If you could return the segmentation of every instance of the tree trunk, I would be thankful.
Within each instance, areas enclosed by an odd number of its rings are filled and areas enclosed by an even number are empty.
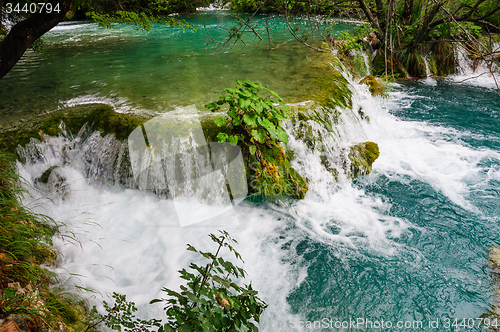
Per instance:
[[[53,9],[59,4],[60,12],[47,13],[44,6],[42,13],[37,12],[28,18],[16,24],[10,31],[0,45],[0,79],[10,71],[19,60],[32,43],[63,20],[71,5],[72,0],[50,0],[45,3],[50,3]]]
[[[416,48],[420,43],[428,32],[430,31],[429,27],[434,18],[439,11],[442,4],[438,3],[433,6],[432,9],[425,15],[423,23],[418,32],[409,45],[410,50],[412,50]]]

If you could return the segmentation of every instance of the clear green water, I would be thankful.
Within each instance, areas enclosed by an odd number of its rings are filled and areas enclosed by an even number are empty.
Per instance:
[[[245,32],[243,39],[247,46],[239,42],[230,52],[228,47],[215,54],[217,49],[213,43],[208,43],[207,30],[211,28],[210,37],[217,40],[225,40],[228,34],[226,30],[218,29],[217,25],[232,26],[236,20],[226,11],[208,11],[184,18],[198,27],[197,31],[190,29],[185,30],[155,25],[150,31],[140,31],[131,26],[120,26],[114,30],[99,28],[97,24],[76,22],[61,24],[43,37],[47,47],[40,53],[28,52],[6,77],[0,81],[0,116],[5,127],[12,125],[21,118],[28,120],[31,116],[59,107],[66,101],[78,98],[77,103],[101,98],[125,106],[153,111],[168,111],[179,105],[197,104],[198,109],[203,109],[204,104],[218,98],[212,91],[234,86],[237,78],[261,81],[291,103],[308,99],[311,79],[322,74],[324,69],[315,68],[315,63],[324,55],[304,47],[285,32],[282,17],[271,18],[269,22],[271,38],[274,50],[270,51],[264,22],[260,21],[258,33],[267,39],[261,41],[254,35]],[[352,28],[356,24],[342,23],[335,26],[335,32]],[[300,25],[306,25],[306,21],[296,21]]]
[[[343,329],[315,327],[305,328],[307,322],[347,322],[358,319],[391,322],[422,322],[422,328],[345,328],[344,331],[482,331],[483,327],[445,327],[447,319],[475,319],[488,312],[495,301],[492,272],[487,263],[489,246],[500,244],[500,99],[495,90],[478,86],[456,85],[440,81],[435,84],[396,85],[389,101],[373,100],[360,85],[356,102],[372,120],[352,130],[363,131],[362,138],[379,143],[381,155],[374,165],[373,173],[335,190],[319,177],[317,187],[326,191],[323,195],[308,194],[305,200],[296,202],[287,208],[242,204],[220,219],[220,224],[214,229],[199,227],[184,229],[161,225],[162,220],[173,213],[167,202],[134,190],[118,190],[86,184],[81,174],[69,167],[63,169],[76,188],[72,196],[64,200],[55,199],[47,209],[52,216],[73,221],[84,216],[79,235],[85,249],[57,242],[65,256],[58,272],[85,276],[80,283],[103,293],[117,290],[130,295],[146,313],[149,299],[164,296],[158,291],[162,286],[175,287],[178,283],[175,271],[189,264],[190,256],[183,255],[186,243],[201,243],[208,232],[223,227],[239,240],[241,252],[255,287],[269,304],[261,325],[263,331],[334,331]],[[319,57],[283,35],[277,50],[268,51],[266,41],[255,46],[240,47],[227,54],[211,55],[212,49],[205,49],[203,31],[193,32],[157,27],[147,34],[125,26],[115,31],[100,30],[91,24],[76,25],[68,24],[47,36],[48,48],[41,54],[28,55],[0,84],[0,114],[6,122],[44,110],[50,110],[71,99],[76,103],[102,98],[122,106],[156,111],[169,110],[175,105],[202,104],[214,98],[211,90],[232,85],[235,79],[246,77],[263,82],[289,100],[307,98],[308,66]],[[57,144],[63,144],[55,140],[47,144],[43,160],[21,166],[22,175],[31,182],[49,166],[58,163]],[[204,20],[213,25],[224,13],[202,13],[188,19]],[[86,225],[88,214],[100,228]],[[429,324],[437,320],[440,326],[433,328]],[[304,171],[310,175],[316,171],[312,168]],[[317,157],[311,153],[306,156],[312,160]]]

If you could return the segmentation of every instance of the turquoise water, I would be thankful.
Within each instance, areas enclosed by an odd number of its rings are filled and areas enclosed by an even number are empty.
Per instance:
[[[401,135],[398,126],[388,127],[380,141],[382,158],[384,152],[393,153],[395,158],[387,164],[375,165],[373,174],[355,181],[354,187],[384,202],[381,215],[393,217],[408,223],[404,233],[392,239],[397,254],[381,255],[371,246],[353,249],[340,246],[346,253],[340,254],[338,245],[326,245],[309,238],[290,241],[293,253],[307,262],[307,276],[298,288],[292,291],[288,299],[295,311],[304,314],[310,322],[327,317],[345,321],[358,318],[396,322],[422,322],[424,328],[408,328],[402,330],[479,331],[478,323],[456,328],[443,326],[447,322],[480,317],[490,309],[494,287],[490,269],[486,263],[489,246],[500,244],[500,199],[498,187],[500,183],[499,122],[500,99],[493,89],[470,86],[458,86],[441,80],[436,87],[420,83],[397,86],[395,97],[387,106],[390,113],[405,123],[406,133]],[[334,219],[331,233],[337,233],[342,229]],[[438,318],[440,323],[439,328],[430,328],[429,324]],[[366,234],[351,235],[363,238]]]
[[[65,105],[100,100],[117,105],[156,112],[170,111],[176,106],[195,104],[199,108],[219,97],[212,91],[234,86],[236,79],[245,78],[261,82],[274,90],[287,100],[296,102],[308,97],[300,87],[308,86],[311,78],[321,75],[324,69],[313,68],[315,62],[323,55],[304,47],[286,32],[281,17],[270,18],[268,22],[273,51],[269,51],[269,43],[264,21],[257,20],[259,36],[266,37],[263,41],[251,33],[245,32],[242,37],[244,44],[240,41],[233,47],[228,47],[215,54],[219,46],[209,40],[226,41],[229,32],[217,26],[228,28],[234,25],[236,20],[229,11],[210,11],[192,15],[184,19],[189,22],[195,24],[197,29],[178,29],[156,25],[149,31],[138,30],[131,26],[118,26],[114,29],[99,28],[95,23],[70,22],[61,24],[42,37],[46,46],[39,54],[29,51],[5,78],[0,83],[0,113],[4,126],[12,126],[21,118],[28,119],[39,114]],[[355,23],[341,23],[334,26],[334,32],[353,28]],[[307,21],[297,20],[297,26],[306,26]]]
[[[305,199],[285,207],[244,203],[206,223],[184,228],[179,227],[172,202],[138,190],[110,186],[89,177],[88,164],[101,165],[106,155],[120,146],[97,136],[82,142],[59,137],[38,144],[24,153],[38,156],[25,164],[20,164],[20,173],[32,184],[50,166],[57,165],[68,184],[64,193],[31,188],[34,198],[47,194],[51,199],[40,211],[66,223],[79,240],[77,246],[61,238],[54,241],[63,255],[55,271],[78,285],[96,290],[95,304],[114,291],[126,294],[138,304],[142,315],[163,315],[161,308],[147,305],[150,299],[163,296],[161,287],[175,288],[180,284],[176,271],[188,265],[193,258],[185,249],[186,242],[209,251],[211,243],[205,235],[224,227],[240,242],[239,249],[253,285],[269,305],[261,324],[262,331],[451,331],[481,331],[477,320],[467,321],[465,327],[446,326],[456,319],[476,319],[488,312],[495,301],[493,277],[486,260],[490,246],[500,244],[500,122],[499,118],[500,102],[496,90],[478,85],[457,85],[442,81],[424,81],[411,84],[395,84],[388,100],[375,99],[353,79],[354,110],[361,108],[371,119],[368,124],[346,110],[339,127],[343,133],[342,147],[369,140],[379,143],[381,157],[373,164],[373,173],[352,182],[345,181],[335,184],[320,162],[319,153],[308,149],[290,126],[290,146],[296,150],[295,168],[310,179],[310,189]],[[122,109],[156,111],[170,110],[177,105],[203,104],[212,98],[211,90],[227,86],[242,76],[261,81],[288,99],[307,100],[308,71],[303,69],[319,57],[286,36],[276,37],[281,43],[275,51],[267,51],[267,41],[214,56],[213,49],[205,49],[203,33],[158,27],[147,33],[124,27],[114,30],[98,30],[94,24],[63,24],[47,37],[48,47],[41,55],[29,55],[2,83],[0,109],[4,116],[14,109],[22,116],[67,104],[104,100]],[[210,12],[188,18],[213,24],[223,14]],[[337,29],[352,27],[338,24]]]

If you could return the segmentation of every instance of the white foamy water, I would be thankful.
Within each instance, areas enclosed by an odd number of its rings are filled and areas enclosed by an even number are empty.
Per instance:
[[[489,63],[482,62],[475,65],[473,61],[468,57],[466,51],[461,47],[456,48],[456,55],[459,66],[459,73],[450,77],[452,81],[459,82],[465,84],[497,89],[500,85],[500,79],[498,64],[493,64],[491,71]],[[500,48],[500,42],[493,45],[493,51],[498,51]]]
[[[323,139],[311,148],[301,136],[302,127],[288,123],[287,130],[291,134],[289,146],[295,150],[293,165],[309,182],[309,191],[305,199],[283,207],[250,204],[245,202],[214,218],[188,227],[181,227],[174,202],[150,191],[138,190],[131,182],[124,186],[119,184],[120,175],[105,167],[105,157],[117,161],[124,146],[109,137],[102,138],[96,134],[86,138],[47,138],[45,142],[33,144],[24,153],[28,161],[19,165],[20,174],[35,188],[30,189],[34,200],[49,196],[38,209],[65,224],[62,237],[54,242],[62,255],[56,271],[62,278],[69,278],[68,283],[95,290],[97,294],[91,300],[97,303],[113,291],[125,294],[139,305],[143,316],[164,317],[160,305],[147,305],[151,299],[162,297],[161,287],[178,288],[181,282],[177,271],[193,261],[203,263],[197,256],[185,250],[187,242],[202,250],[216,250],[207,235],[223,228],[241,243],[237,247],[245,262],[242,266],[249,274],[248,280],[269,305],[263,316],[261,331],[292,331],[290,321],[305,318],[292,313],[286,297],[307,277],[307,264],[302,257],[283,247],[287,242],[310,238],[332,247],[339,257],[348,258],[368,252],[372,255],[396,255],[405,248],[396,240],[417,226],[406,220],[389,215],[391,204],[382,196],[367,193],[359,186],[354,186],[341,169],[349,147],[360,142],[373,141],[379,143],[380,157],[374,164],[373,173],[364,179],[368,183],[383,175],[404,182],[416,179],[428,183],[455,203],[471,211],[477,210],[467,199],[468,191],[466,180],[481,171],[480,161],[490,157],[500,159],[493,151],[472,148],[450,137],[458,135],[454,130],[418,122],[403,121],[387,112],[410,106],[414,97],[395,91],[389,101],[371,97],[366,86],[352,85],[354,93],[354,111],[344,111],[333,131],[310,122],[312,132]],[[34,182],[51,166],[56,166],[47,185]],[[324,164],[325,157],[339,171],[337,183]],[[369,123],[361,118],[359,108],[371,119]],[[206,206],[199,204],[197,213],[203,214]],[[332,120],[331,114],[322,114],[323,118]]]

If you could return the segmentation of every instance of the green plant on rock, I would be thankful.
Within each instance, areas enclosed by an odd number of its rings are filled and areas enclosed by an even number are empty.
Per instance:
[[[349,177],[354,178],[360,175],[367,175],[371,173],[372,169],[372,165],[374,161],[378,158],[380,154],[378,145],[373,142],[368,141],[361,143],[357,144],[351,147],[348,156],[350,163],[349,167],[348,172]]]
[[[252,155],[256,155],[260,160],[261,152],[260,144],[265,144],[269,145],[273,142],[288,143],[288,135],[282,127],[283,120],[290,118],[290,111],[288,107],[277,94],[265,87],[259,82],[253,82],[247,79],[246,81],[240,80],[236,81],[240,87],[232,88],[227,88],[223,91],[215,91],[222,94],[217,101],[204,106],[215,112],[226,106],[228,107],[227,113],[229,121],[225,118],[221,117],[217,117],[213,120],[220,127],[227,125],[231,126],[232,130],[230,135],[221,131],[217,137],[220,142],[229,142],[235,146],[239,142],[244,144]],[[275,106],[277,103],[280,107]]]
[[[267,305],[257,296],[258,292],[249,285],[240,286],[232,278],[243,278],[248,273],[218,255],[224,247],[234,254],[237,259],[243,261],[240,255],[232,246],[237,243],[226,231],[220,231],[220,236],[210,234],[210,238],[218,245],[216,253],[199,251],[191,245],[187,244],[187,250],[195,252],[209,260],[205,266],[191,263],[192,274],[185,269],[179,271],[181,278],[187,280],[187,285],[180,285],[181,291],[177,292],[166,288],[162,289],[169,296],[164,299],[154,299],[150,303],[166,302],[165,310],[167,315],[166,324],[162,325],[159,319],[143,320],[136,318],[134,314],[137,310],[133,302],[127,302],[125,296],[114,293],[115,304],[113,307],[103,302],[108,315],[99,315],[94,307],[93,313],[97,320],[87,331],[103,321],[106,326],[119,331],[134,332],[155,330],[159,332],[168,332],[173,331],[183,332],[254,331],[258,331],[256,324]]]
[[[21,316],[29,321],[35,325],[38,325],[37,320],[44,321],[45,312],[41,310],[32,309],[40,299],[32,294],[31,295],[27,295],[17,292],[16,289],[11,288],[7,288],[0,292],[0,319],[4,319],[10,315],[17,315]]]

